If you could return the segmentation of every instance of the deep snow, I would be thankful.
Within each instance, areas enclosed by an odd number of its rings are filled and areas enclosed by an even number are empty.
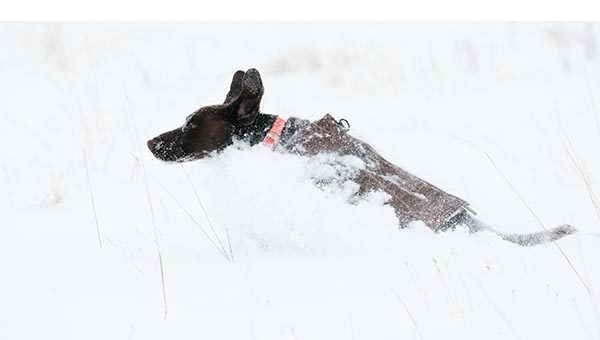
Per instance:
[[[0,24],[0,201],[2,232],[0,239],[0,339],[535,339],[600,339],[600,210],[598,206],[600,159],[600,26],[587,24],[14,24]],[[144,144],[148,138],[179,125],[199,106],[222,102],[235,69],[259,68],[265,87],[263,112],[315,119],[326,113],[350,120],[352,134],[367,141],[391,161],[470,202],[480,218],[502,232],[534,232],[543,229],[502,176],[506,177],[545,225],[574,224],[581,232],[554,243],[526,249],[503,241],[490,233],[469,234],[462,229],[436,235],[420,224],[398,231],[392,208],[382,205],[385,197],[374,193],[368,200],[348,204],[354,183],[316,188],[310,179],[332,171],[326,158],[308,159],[271,152],[260,146],[235,145],[215,158],[173,166],[154,160]],[[162,255],[167,313],[165,317],[157,241]],[[98,226],[90,198],[84,156],[87,164]]]

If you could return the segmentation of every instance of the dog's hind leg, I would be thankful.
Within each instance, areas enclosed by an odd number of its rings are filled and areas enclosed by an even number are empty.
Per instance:
[[[566,224],[553,228],[538,232],[523,234],[509,234],[500,232],[476,218],[469,212],[465,210],[460,216],[458,224],[465,226],[472,233],[483,231],[489,231],[497,235],[504,240],[523,246],[533,246],[558,240],[565,236],[575,233],[577,231],[573,226]]]

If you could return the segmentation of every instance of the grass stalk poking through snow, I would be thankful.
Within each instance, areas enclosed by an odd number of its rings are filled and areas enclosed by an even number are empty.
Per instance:
[[[565,149],[571,161],[575,167],[578,171],[583,180],[590,199],[592,203],[599,223],[600,223],[600,204],[591,184],[591,182],[588,176],[584,170],[584,165],[577,156],[576,152],[570,137],[567,131],[563,127],[563,131],[568,142],[570,149]]]
[[[537,221],[544,230],[547,230],[540,218],[536,214],[528,203],[501,171],[494,161],[488,153],[484,151],[486,155],[496,170],[508,185],[521,201],[527,208]],[[594,296],[591,290],[566,254],[560,246],[556,241],[552,241],[562,256],[573,271],[577,276],[579,280],[586,290],[592,297]]]
[[[444,292],[450,311],[453,312],[456,310],[451,300],[451,296],[450,291],[442,273],[435,258],[431,258],[435,266],[437,272],[441,280]]]
[[[232,249],[231,241],[229,232],[227,227],[226,226],[226,231],[228,243],[230,257],[231,261],[234,261],[234,257]]]
[[[429,303],[418,279],[414,267],[409,266],[408,262],[406,261],[405,260],[405,264],[410,274],[412,279],[416,286],[419,292],[423,299],[423,301],[427,309],[429,309]]]
[[[419,335],[420,339],[424,339],[421,331],[413,316],[408,307],[396,292],[392,289],[391,290],[392,292],[396,298],[403,306],[411,320]]]
[[[215,230],[207,212],[194,185],[189,175],[182,164],[180,164],[181,168],[185,175],[190,185],[191,186],[196,198],[208,224],[218,244],[223,252],[225,253],[226,251],[218,235]]]
[[[145,189],[152,220],[155,242],[157,249],[161,281],[164,312],[164,317],[166,320],[168,313],[167,300],[166,291],[164,269],[162,253],[159,240],[156,220],[152,203],[150,193],[149,185],[146,172],[146,169],[143,162],[142,152],[139,143],[139,135],[137,131],[137,127],[135,121],[131,108],[131,106],[127,91],[123,83],[123,88],[126,99],[127,100],[128,108],[137,143],[136,142],[140,158],[140,164],[142,168],[142,171],[145,184]]]
[[[102,244],[99,226],[96,208],[91,183],[86,158],[84,150],[82,145],[82,156],[86,173],[87,180],[90,197],[91,203],[92,205],[95,222],[97,234],[98,241],[100,249],[103,249]]]
[[[586,78],[586,82],[588,91],[588,96],[589,94],[592,110],[592,114],[594,118],[597,134],[598,132],[598,136],[600,139],[600,124],[597,115],[595,107],[595,104],[592,95],[591,89],[587,72],[585,74]]]
[[[505,323],[513,335],[517,339],[521,339],[521,338],[514,327],[500,307],[498,306],[485,289],[483,284],[478,280],[477,276],[472,273],[467,263],[460,255],[461,254],[456,254],[456,258],[457,258],[463,263],[464,267],[469,275],[478,287],[485,297]]]
[[[206,231],[187,209],[183,205],[152,173],[148,171],[148,173],[156,182],[171,198],[179,207],[192,221],[200,230],[202,233],[209,241],[215,248],[220,254],[224,256],[226,260],[230,260],[226,252],[223,251],[215,242]],[[131,154],[134,159],[139,162],[138,158],[135,155]]]
[[[565,149],[571,161],[575,167],[579,172],[583,180],[587,190],[589,198],[592,202],[599,224],[600,222],[600,208],[598,202],[598,200],[592,187],[591,182],[583,168],[583,162],[578,159],[575,149],[567,130],[563,127],[563,131],[570,147],[571,151],[565,147]],[[592,297],[591,303],[598,332],[598,336],[600,336],[600,325],[596,303]],[[586,273],[585,266],[585,261],[584,264],[584,273]]]
[[[457,261],[456,258],[454,249],[452,249],[451,252],[459,277],[462,283],[463,288],[469,304],[471,312],[475,311],[474,310],[473,306],[467,287],[461,271]]]

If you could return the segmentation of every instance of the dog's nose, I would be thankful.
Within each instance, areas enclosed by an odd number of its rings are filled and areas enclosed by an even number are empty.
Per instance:
[[[151,151],[155,150],[156,143],[155,139],[151,139],[147,141],[147,145],[148,147]]]

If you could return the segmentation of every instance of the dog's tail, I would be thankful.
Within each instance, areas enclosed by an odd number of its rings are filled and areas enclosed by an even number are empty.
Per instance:
[[[459,223],[468,227],[470,232],[473,233],[481,231],[490,231],[497,235],[504,240],[523,246],[534,246],[558,240],[577,231],[573,226],[567,224],[537,232],[524,234],[508,234],[497,231],[488,225],[479,220],[466,211],[465,211]]]

